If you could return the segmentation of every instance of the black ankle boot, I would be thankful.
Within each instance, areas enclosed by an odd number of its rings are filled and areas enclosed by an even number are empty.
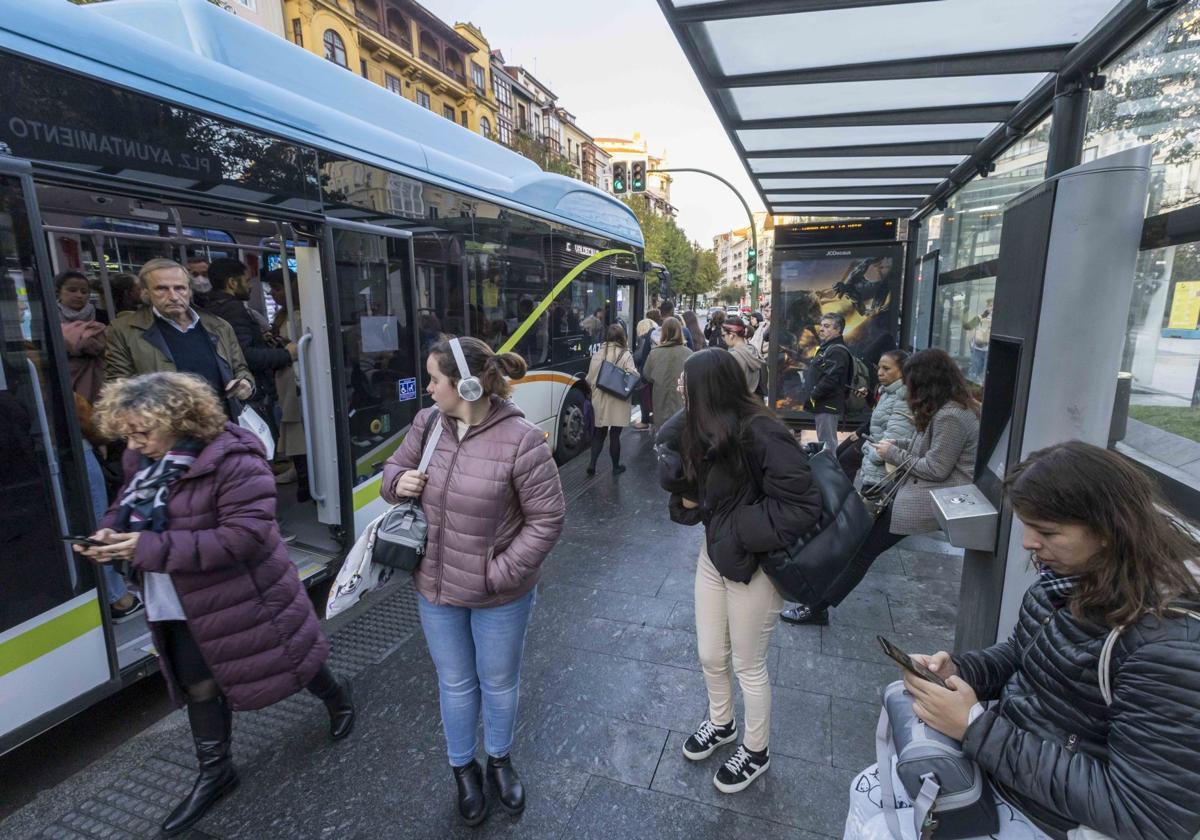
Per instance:
[[[324,702],[330,715],[330,733],[333,740],[341,740],[349,735],[355,722],[355,708],[352,701],[351,686],[349,680],[338,681],[327,667],[322,667],[321,671],[310,681],[307,688]]]
[[[199,768],[199,773],[191,793],[177,805],[161,826],[164,834],[169,837],[186,831],[199,821],[214,803],[237,786],[239,779],[230,756],[232,714],[224,697],[220,696],[211,700],[187,704],[188,711]]]
[[[477,761],[472,760],[469,764],[459,767],[452,767],[457,787],[458,807],[461,818],[469,826],[477,826],[487,817],[487,804],[482,773]]]
[[[498,800],[503,809],[512,815],[520,814],[525,806],[525,796],[522,783],[515,769],[512,765],[510,755],[498,758],[489,756],[487,763],[487,776],[490,784],[495,788]]]

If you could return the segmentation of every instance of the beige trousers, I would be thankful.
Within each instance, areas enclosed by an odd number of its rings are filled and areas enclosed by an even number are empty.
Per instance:
[[[768,747],[771,698],[771,689],[767,666],[769,640],[783,605],[783,599],[761,569],[757,570],[748,585],[724,579],[713,565],[704,546],[699,555],[695,580],[695,606],[698,652],[709,696],[709,717],[715,724],[725,724],[734,719],[732,674],[736,674],[744,700],[744,744],[749,750],[760,751]]]

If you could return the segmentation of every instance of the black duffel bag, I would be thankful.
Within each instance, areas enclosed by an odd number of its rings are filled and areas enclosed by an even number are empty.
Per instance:
[[[787,548],[774,551],[761,557],[761,567],[783,596],[789,600],[809,605],[830,602],[826,597],[835,583],[847,569],[872,528],[874,520],[832,452],[824,448],[808,459],[813,485],[819,490],[821,498],[821,514],[817,525]]]

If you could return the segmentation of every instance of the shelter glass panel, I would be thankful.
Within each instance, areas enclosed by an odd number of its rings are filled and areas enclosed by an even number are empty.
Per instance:
[[[749,129],[736,131],[738,136],[747,152],[775,149],[816,148],[855,145],[924,142],[975,139],[982,139],[996,127],[998,123],[948,123],[938,124],[798,128],[786,129]]]
[[[1105,89],[1091,94],[1083,160],[1089,161],[1149,142],[1153,150],[1148,215],[1156,215],[1200,202],[1200,144],[1195,143],[1200,124],[1195,107],[1200,95],[1200,0],[1191,0],[1102,71],[1108,80]]]
[[[1073,44],[1080,40],[1112,9],[1112,0],[979,0],[942,0],[938,2],[879,4],[762,17],[754,16],[705,22],[702,26],[715,51],[720,70],[725,75],[767,72],[960,54],[966,52],[1000,52],[1039,46]]]
[[[844,114],[895,109],[900,102],[907,108],[918,108],[1011,102],[1017,103],[1046,77],[1040,73],[844,82],[800,85],[779,85],[737,88],[720,92],[730,99],[738,115],[745,120],[782,118],[809,115]]]

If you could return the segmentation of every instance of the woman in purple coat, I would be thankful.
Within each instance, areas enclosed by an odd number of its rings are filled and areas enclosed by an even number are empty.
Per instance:
[[[263,708],[305,688],[322,698],[330,712],[332,738],[348,736],[355,717],[348,684],[338,682],[325,663],[330,649],[281,537],[275,518],[276,486],[257,436],[227,421],[216,395],[200,377],[176,373],[153,373],[110,383],[103,391],[95,416],[105,436],[126,438],[126,482],[92,539],[105,545],[79,549],[96,563],[124,563],[141,592],[161,667],[174,700],[186,704],[200,770],[192,792],[170,813],[162,827],[167,837],[184,832],[198,821],[211,805],[239,783],[230,755],[232,711]]]

